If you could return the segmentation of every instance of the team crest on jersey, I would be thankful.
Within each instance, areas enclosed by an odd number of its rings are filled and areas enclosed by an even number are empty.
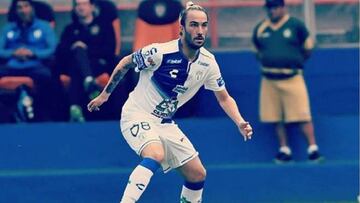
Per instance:
[[[225,83],[225,82],[221,76],[220,78],[219,78],[216,80],[219,87],[222,87]]]
[[[202,79],[204,74],[203,73],[202,71],[198,71],[195,73],[195,77],[197,81],[198,81]]]
[[[286,38],[290,38],[292,34],[292,33],[290,29],[285,29],[283,33],[283,36]]]
[[[15,32],[13,30],[7,33],[7,38],[9,39],[13,39],[15,35]]]
[[[42,34],[42,31],[40,29],[36,29],[33,33],[34,37],[38,39],[41,38]]]
[[[90,33],[93,35],[98,35],[100,31],[100,27],[97,25],[95,25],[90,28]]]

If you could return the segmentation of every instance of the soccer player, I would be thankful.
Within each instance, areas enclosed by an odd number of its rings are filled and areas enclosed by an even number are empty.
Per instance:
[[[109,97],[115,87],[129,69],[135,68],[135,71],[140,72],[139,82],[129,97],[123,108],[120,122],[122,134],[132,149],[144,159],[132,172],[120,203],[132,203],[137,201],[146,188],[156,170],[162,165],[164,173],[175,168],[184,176],[185,182],[182,189],[180,202],[201,202],[203,188],[206,175],[206,171],[199,158],[197,152],[190,141],[178,127],[172,119],[176,110],[191,98],[199,89],[203,85],[208,89],[213,91],[220,105],[230,118],[234,121],[245,140],[250,139],[253,133],[250,124],[243,119],[233,98],[228,94],[218,66],[214,56],[203,47],[208,29],[208,13],[201,7],[188,1],[186,9],[180,14],[180,39],[160,44],[152,44],[122,59],[114,70],[108,83],[100,95],[88,104],[88,111],[96,111]]]

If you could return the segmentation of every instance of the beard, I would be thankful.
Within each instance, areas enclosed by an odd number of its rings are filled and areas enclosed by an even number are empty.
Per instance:
[[[195,37],[193,40],[190,34],[185,31],[185,40],[188,46],[192,49],[197,50],[204,46],[205,41],[204,37]],[[199,39],[200,39],[200,38],[204,40],[201,44],[196,44],[194,41],[194,40]]]

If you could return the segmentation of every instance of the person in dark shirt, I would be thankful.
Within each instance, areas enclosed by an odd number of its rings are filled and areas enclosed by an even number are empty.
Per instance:
[[[112,27],[115,40],[115,50],[114,54],[115,56],[119,56],[120,55],[121,45],[121,23],[119,18],[118,17],[117,8],[115,4],[110,0],[98,0],[94,1],[94,10],[93,12],[95,17],[97,18],[98,22],[109,25]],[[75,21],[78,18],[76,12],[72,12],[72,17]]]
[[[291,150],[287,142],[286,125],[292,123],[299,125],[302,132],[307,139],[309,145],[308,150],[308,159],[312,161],[320,161],[322,157],[319,152],[315,139],[308,95],[303,76],[303,66],[305,61],[309,56],[314,44],[305,25],[301,21],[294,17],[289,16],[286,10],[284,0],[266,0],[265,7],[268,15],[268,19],[263,20],[254,28],[252,41],[257,51],[257,57],[261,64],[262,77],[260,95],[260,120],[267,123],[274,123],[280,146],[278,154],[276,155],[275,162],[280,163],[284,163],[292,161]]]
[[[68,90],[69,94],[70,110],[70,120],[79,122],[84,121],[81,105],[87,103],[83,101],[84,95],[91,99],[95,97],[100,92],[95,81],[96,77],[104,73],[111,73],[111,68],[115,62],[114,56],[115,50],[115,35],[111,23],[106,22],[95,15],[95,0],[74,0],[73,3],[75,16],[73,16],[73,22],[66,26],[61,36],[60,43],[57,49],[57,65],[60,69],[60,73],[70,76],[71,80]]]

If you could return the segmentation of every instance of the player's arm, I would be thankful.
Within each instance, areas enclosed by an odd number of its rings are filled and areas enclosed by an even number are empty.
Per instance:
[[[237,105],[235,101],[228,93],[226,89],[225,89],[218,91],[214,91],[216,97],[218,102],[227,115],[232,119],[237,126],[240,132],[243,136],[245,141],[249,138],[250,140],[253,133],[251,125],[246,121],[243,118],[240,113]]]
[[[305,59],[308,59],[310,56],[315,44],[314,40],[310,34],[309,30],[306,27],[304,23],[298,20],[296,22],[295,20],[297,27],[297,35],[299,39],[302,44],[302,48],[303,54]]]
[[[312,36],[308,36],[305,41],[303,47],[303,52],[305,59],[307,59],[311,56],[312,50],[314,47],[314,40],[310,37]]]
[[[132,55],[128,55],[121,60],[120,61],[117,65],[113,71],[109,80],[107,84],[101,93],[87,105],[88,109],[90,112],[95,111],[93,110],[98,111],[100,106],[105,102],[106,102],[113,91],[117,85],[125,75],[128,71],[130,69],[135,67],[136,65],[132,60]]]

